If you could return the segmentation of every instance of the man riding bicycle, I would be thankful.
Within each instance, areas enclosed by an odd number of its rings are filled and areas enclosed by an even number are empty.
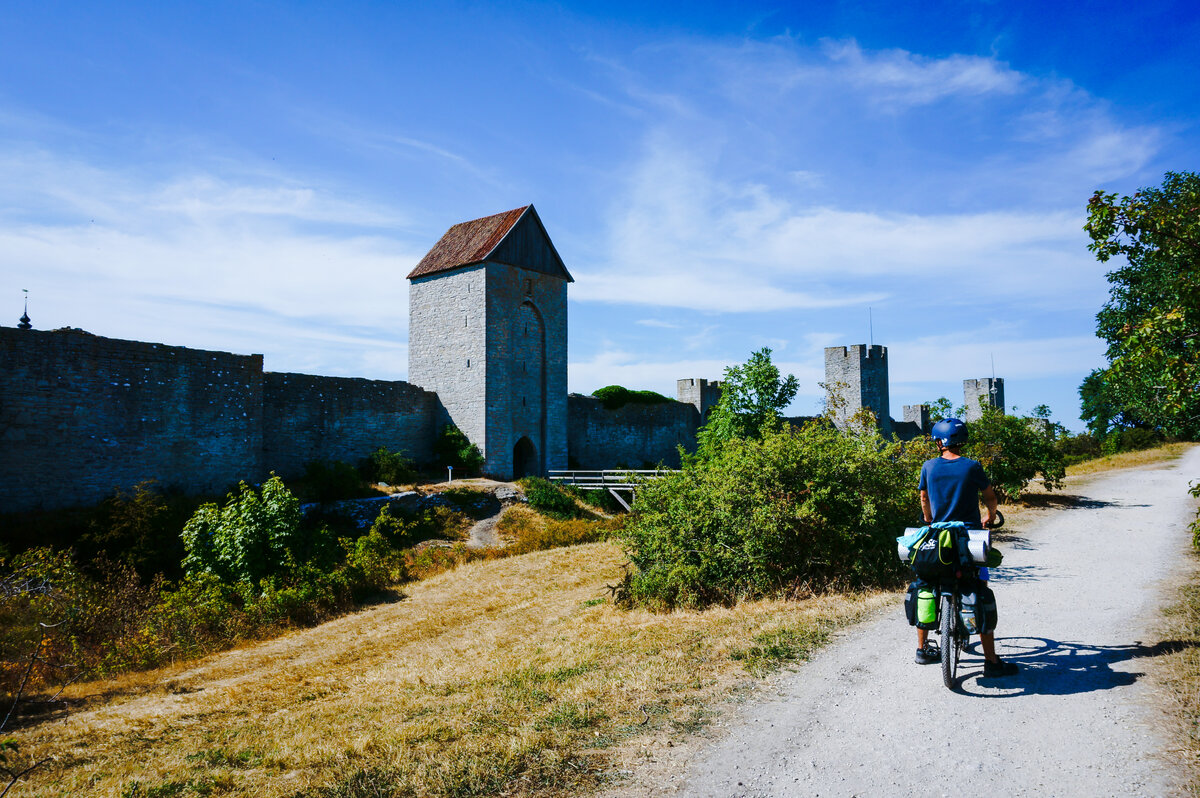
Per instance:
[[[981,496],[987,508],[986,527],[995,521],[998,500],[979,461],[961,456],[961,448],[969,439],[967,425],[959,419],[949,417],[934,425],[931,436],[939,446],[940,456],[926,461],[922,467],[919,484],[921,506],[925,523],[958,521],[970,528],[985,528],[979,509],[979,500]],[[985,657],[984,677],[1012,676],[1019,671],[1015,663],[1002,661],[995,652],[994,631],[979,633]],[[938,649],[928,644],[928,630],[918,628],[917,664],[929,664],[940,661]],[[978,568],[980,582],[987,583],[988,568]]]

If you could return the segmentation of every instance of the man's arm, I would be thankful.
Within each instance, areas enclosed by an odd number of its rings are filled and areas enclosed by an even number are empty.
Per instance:
[[[933,519],[932,511],[928,491],[924,490],[920,490],[920,500],[924,521],[927,524],[932,523]],[[991,490],[989,486],[988,490]]]
[[[984,522],[984,527],[989,528],[994,521],[997,512],[998,500],[995,492],[992,486],[990,484],[980,492],[987,509],[987,516]]]

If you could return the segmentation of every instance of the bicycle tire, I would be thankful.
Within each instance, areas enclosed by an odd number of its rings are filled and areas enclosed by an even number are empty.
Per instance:
[[[957,625],[957,613],[951,593],[943,593],[941,600],[941,616],[940,623],[941,645],[941,666],[943,681],[947,689],[954,690],[960,647]]]

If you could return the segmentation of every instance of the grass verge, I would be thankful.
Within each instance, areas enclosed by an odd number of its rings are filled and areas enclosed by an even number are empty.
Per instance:
[[[1166,464],[1179,458],[1192,447],[1196,445],[1195,443],[1181,442],[1177,443],[1168,443],[1154,448],[1120,453],[1086,461],[1067,467],[1067,477],[1089,475],[1117,469],[1143,467],[1149,465]]]
[[[640,741],[691,732],[704,723],[710,707],[747,681],[810,653],[836,629],[895,599],[888,595],[823,596],[801,602],[759,601],[701,612],[625,612],[612,607],[606,587],[620,578],[623,555],[614,543],[594,543],[475,563],[407,587],[410,597],[250,647],[210,657],[199,663],[70,688],[70,698],[83,708],[60,721],[18,730],[21,756],[57,755],[54,762],[35,772],[23,795],[137,795],[376,796],[573,795],[602,785],[616,752]]]
[[[1185,794],[1200,795],[1200,563],[1194,554],[1186,583],[1178,589],[1175,601],[1164,610],[1162,636],[1168,643],[1164,645],[1165,653],[1159,658],[1155,674],[1168,710],[1175,722],[1173,734],[1178,762],[1186,775]]]

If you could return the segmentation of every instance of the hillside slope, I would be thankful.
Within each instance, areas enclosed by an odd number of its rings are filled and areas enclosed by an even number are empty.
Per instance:
[[[57,757],[19,794],[128,796],[171,795],[410,795],[569,794],[607,779],[613,748],[637,748],[639,739],[687,733],[708,715],[707,707],[732,686],[748,683],[747,667],[806,652],[834,628],[882,605],[887,597],[825,598],[802,603],[754,602],[732,609],[662,615],[616,610],[605,597],[621,574],[622,554],[613,544],[591,544],[474,564],[406,588],[408,597],[277,639],[208,658],[198,664],[83,686],[73,696],[91,707],[18,734],[24,755]]]

